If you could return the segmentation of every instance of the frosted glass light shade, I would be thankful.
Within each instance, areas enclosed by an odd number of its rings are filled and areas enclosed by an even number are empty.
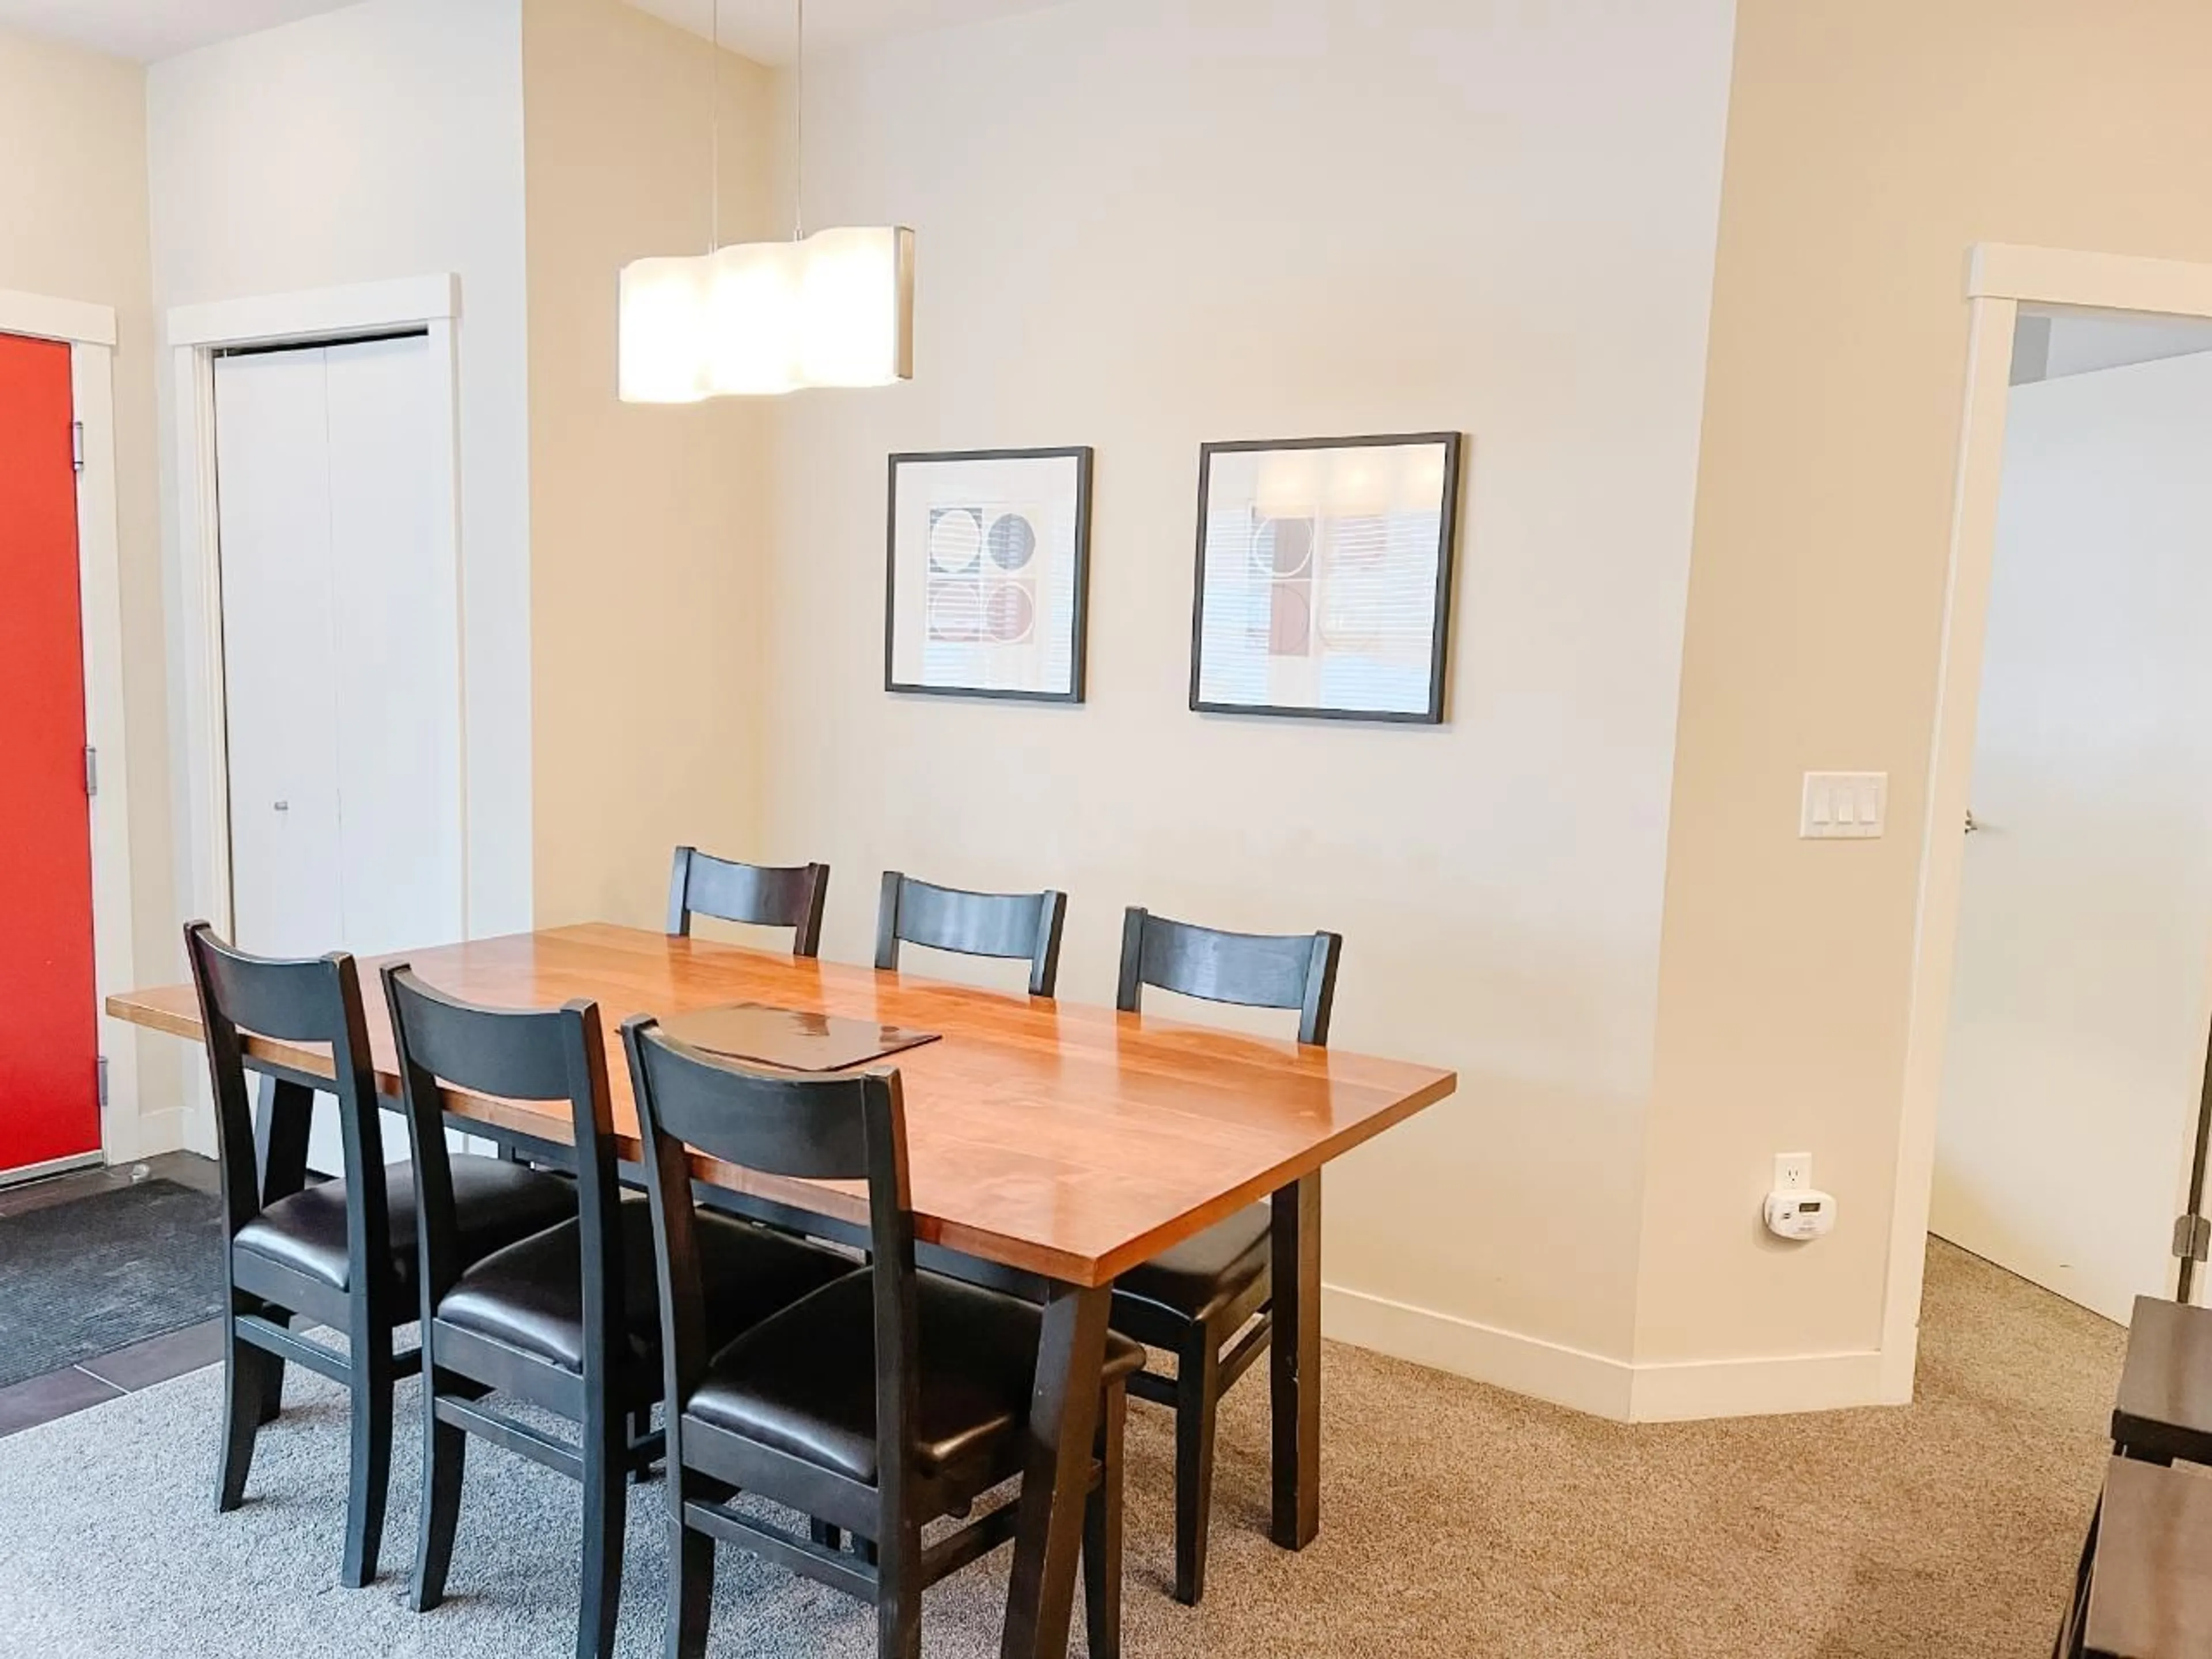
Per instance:
[[[625,401],[684,402],[720,395],[776,395],[801,388],[875,386],[911,378],[913,234],[903,228],[836,228],[792,242],[738,244],[693,258],[645,258],[623,268],[621,289],[620,394]]]
[[[913,233],[902,228],[827,228],[796,246],[803,251],[795,334],[801,384],[813,386],[863,387],[887,385],[912,377]]]
[[[699,401],[711,395],[704,345],[712,267],[711,256],[646,258],[631,262],[621,271],[618,334],[618,391],[625,402],[681,404]]]

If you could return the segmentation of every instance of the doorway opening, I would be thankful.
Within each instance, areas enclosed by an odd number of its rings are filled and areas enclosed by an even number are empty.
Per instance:
[[[344,949],[363,956],[468,935],[471,926],[468,738],[458,468],[458,284],[449,274],[179,308],[167,318],[176,374],[178,516],[184,634],[178,659],[185,738],[182,760],[186,909],[252,951],[289,957]],[[189,1149],[212,1154],[215,1126],[204,1077],[193,1076],[185,1128]],[[339,1167],[335,1118],[319,1112],[308,1161],[325,1173]]]
[[[8,823],[9,854],[0,860],[0,911],[8,920],[0,950],[0,1182],[33,1178],[100,1160],[101,1129],[90,807],[92,750],[88,736],[76,494],[76,428],[69,343],[0,333],[0,581],[9,595],[0,614],[0,820]]]
[[[2112,1320],[2124,1323],[2136,1295],[2183,1295],[2200,1190],[2208,1030],[2212,1032],[2212,319],[2021,307],[2014,331],[1967,811],[1955,827],[1964,848],[1929,1220],[1930,1232]]]
[[[273,957],[308,957],[342,948],[366,957],[464,936],[465,921],[459,669],[451,545],[433,534],[440,471],[430,447],[428,410],[437,393],[426,332],[216,354],[212,371],[232,939],[243,949]],[[334,1174],[343,1166],[335,1116],[318,1112],[308,1153],[311,1168]]]
[[[124,1163],[174,1146],[179,1125],[173,1102],[141,1100],[134,1034],[100,1013],[100,998],[135,984],[121,617],[112,368],[117,321],[111,307],[0,289],[0,563],[8,596],[0,616],[0,700],[10,717],[0,740],[0,807],[11,828],[9,856],[0,873],[0,1186],[13,1186],[88,1163]]]

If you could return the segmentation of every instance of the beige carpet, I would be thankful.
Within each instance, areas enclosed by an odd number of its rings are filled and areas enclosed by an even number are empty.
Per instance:
[[[1270,1555],[1250,1529],[1262,1522],[1264,1395],[1236,1401],[1236,1469],[1222,1483],[1232,1522],[1215,1559],[1222,1592],[1200,1609],[1188,1651],[1261,1659],[1266,1597],[1297,1595],[1310,1615],[1296,1652],[1767,1659],[2021,1659],[2049,1652],[2109,1444],[2104,1436],[2125,1340],[2122,1329],[1939,1241],[1930,1244],[1917,1403],[1910,1408],[1631,1428],[1594,1419],[1350,1349],[1330,1349],[1324,1537],[1295,1562]]]
[[[1956,1250],[1932,1247],[1919,1402],[1911,1409],[1635,1428],[1605,1423],[1346,1347],[1326,1350],[1323,1534],[1296,1557],[1265,1541],[1267,1389],[1258,1376],[1231,1394],[1224,1409],[1209,1595],[1195,1612],[1168,1601],[1170,1438],[1164,1413],[1133,1406],[1127,1655],[1423,1659],[1430,1656],[1722,1659],[2037,1659],[2049,1649],[2105,1452],[2100,1433],[2121,1355],[2120,1331]],[[406,1611],[404,1578],[413,1538],[411,1465],[397,1470],[384,1578],[359,1593],[334,1587],[345,1454],[342,1401],[313,1378],[264,1437],[245,1509],[218,1518],[208,1495],[217,1375],[207,1370],[0,1441],[0,1656],[292,1659],[302,1652],[476,1659],[562,1654],[572,1642],[578,1514],[574,1485],[488,1448],[473,1447],[450,1603],[427,1617]],[[712,1650],[718,1659],[872,1655],[870,1618],[841,1596],[725,1552]],[[989,1659],[1004,1605],[1004,1555],[933,1590],[926,1607],[926,1651],[942,1659]],[[622,1652],[658,1653],[665,1562],[656,1486],[633,1509]]]

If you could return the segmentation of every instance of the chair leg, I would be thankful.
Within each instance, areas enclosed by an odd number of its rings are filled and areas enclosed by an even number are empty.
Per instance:
[[[352,1338],[351,1443],[346,1532],[341,1582],[348,1589],[363,1588],[376,1577],[388,1486],[393,1419],[394,1368],[388,1334],[379,1333],[373,1336],[358,1334]]]
[[[1126,1384],[1117,1380],[1109,1384],[1102,1399],[1095,1453],[1102,1467],[1099,1486],[1089,1495],[1085,1510],[1082,1555],[1085,1579],[1085,1619],[1089,1659],[1118,1659],[1121,1644],[1123,1516],[1122,1462],[1126,1407]]]
[[[670,1508],[670,1553],[674,1582],[670,1594],[665,1659],[704,1659],[710,1619],[714,1569],[714,1539],[684,1524],[682,1516],[684,1481],[680,1471],[672,1468],[668,1485]]]
[[[275,1355],[239,1337],[234,1324],[226,1322],[224,1432],[219,1463],[217,1508],[222,1514],[234,1510],[241,1504],[253,1453],[258,1429],[264,1420],[264,1404],[272,1389],[271,1372],[281,1376],[281,1364]]]
[[[604,1407],[587,1413],[584,1438],[582,1579],[576,1647],[578,1659],[605,1659],[613,1653],[620,1602],[629,1480],[627,1419],[620,1411]]]
[[[1194,1606],[1202,1596],[1209,1529],[1219,1384],[1218,1347],[1211,1330],[1200,1326],[1187,1339],[1179,1357],[1176,1413],[1176,1601]]]
[[[892,1535],[877,1541],[882,1559],[878,1568],[878,1659],[921,1659],[921,1573],[920,1528],[903,1517],[890,1528]]]
[[[424,1425],[418,1539],[411,1605],[417,1613],[437,1607],[443,1600],[455,1536],[465,1474],[467,1438],[465,1430],[438,1419],[434,1409],[437,1395],[448,1391],[447,1374],[426,1372],[422,1403]]]
[[[264,1390],[259,1418],[260,1425],[264,1425],[277,1419],[281,1413],[286,1364],[282,1357],[262,1350],[266,1363]],[[271,1308],[264,1310],[265,1316],[279,1326],[289,1326],[290,1316],[282,1310]]]

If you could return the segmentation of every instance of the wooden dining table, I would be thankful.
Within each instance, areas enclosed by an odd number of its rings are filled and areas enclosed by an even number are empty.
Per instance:
[[[1117,1276],[1252,1202],[1273,1204],[1273,1540],[1301,1549],[1318,1531],[1320,1171],[1328,1162],[1453,1092],[1451,1072],[1137,1014],[616,926],[586,924],[402,952],[362,965],[405,960],[431,985],[468,1001],[539,1007],[584,998],[596,1003],[612,1049],[621,1020],[746,1002],[879,1022],[935,1033],[937,1039],[879,1061],[902,1074],[916,1239],[935,1266],[966,1264],[1030,1285],[1043,1306],[1002,1659],[1060,1659],[1065,1654],[1113,1282]],[[326,1051],[250,1037],[246,1064],[264,1076],[257,1136],[265,1198],[301,1181],[314,1093],[332,1074]],[[863,1237],[866,1199],[858,1187],[781,1179],[701,1158],[693,1168],[702,1193],[733,1209],[831,1237]],[[468,1133],[558,1155],[571,1135],[565,1103],[523,1103],[447,1091],[448,1120]],[[112,1018],[195,1041],[204,1036],[192,988],[176,985],[111,996]],[[369,1018],[379,1091],[397,1109],[399,1088],[388,1020]],[[641,1156],[626,1069],[611,1074],[620,1155]]]

